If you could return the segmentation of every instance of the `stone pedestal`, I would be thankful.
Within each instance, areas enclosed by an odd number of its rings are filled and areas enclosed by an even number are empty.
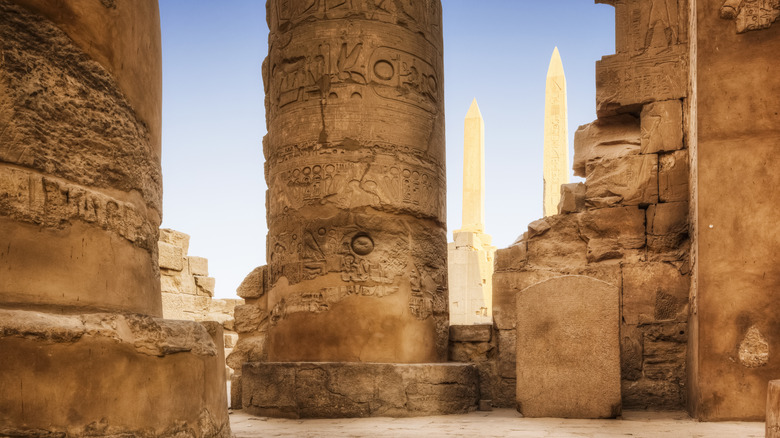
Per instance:
[[[310,7],[303,2],[268,1],[269,54],[264,64],[268,133],[263,142],[266,161],[268,224],[267,254],[268,270],[267,308],[270,313],[267,341],[268,361],[392,362],[413,363],[446,361],[447,349],[447,297],[445,207],[445,168],[441,5],[439,0],[408,2],[319,2]]]
[[[385,417],[403,417],[465,413],[476,408],[479,397],[479,376],[475,365],[457,363],[439,364],[391,364],[369,363],[265,363],[255,362],[245,364],[242,371],[243,389],[243,408],[254,415],[295,418]]]
[[[454,242],[449,243],[448,249],[450,321],[450,325],[492,324],[492,287],[493,263],[496,247],[491,245],[492,237],[484,233],[465,231],[455,231],[454,236]]]
[[[769,381],[767,393],[766,416],[766,438],[780,438],[780,380]]]
[[[0,436],[156,436],[229,437],[221,328],[197,323],[161,320],[161,300],[157,241],[162,209],[160,161],[161,67],[159,16],[157,0],[125,2],[80,0],[57,2],[38,0],[0,0],[0,223],[0,416]]]
[[[517,344],[517,409],[526,417],[590,418],[613,418],[621,414],[620,352],[619,333],[619,290],[613,285],[586,276],[563,276],[550,279],[526,288],[517,294]]]

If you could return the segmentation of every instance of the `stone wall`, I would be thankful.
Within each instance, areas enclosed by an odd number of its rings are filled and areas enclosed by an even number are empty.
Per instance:
[[[242,299],[213,299],[216,280],[208,275],[208,259],[188,255],[190,236],[184,233],[169,229],[160,229],[159,260],[163,310],[163,317],[167,319],[199,321],[214,321],[222,325],[224,333],[225,357],[230,354],[238,339],[235,329],[234,310],[237,305],[244,304]],[[229,368],[228,379],[233,371]]]
[[[686,397],[685,363],[690,276],[688,210],[688,184],[689,164],[684,113],[687,103],[687,2],[671,0],[673,14],[661,22],[653,12],[668,6],[669,0],[607,2],[616,7],[617,53],[597,62],[597,121],[579,128],[575,136],[574,174],[585,178],[585,183],[563,185],[559,214],[529,224],[528,231],[513,245],[497,252],[494,279],[494,317],[498,340],[498,371],[490,385],[504,389],[495,404],[514,406],[515,359],[515,331],[516,325],[515,294],[532,285],[560,275],[585,275],[619,287],[621,308],[620,347],[623,408],[681,409]]]

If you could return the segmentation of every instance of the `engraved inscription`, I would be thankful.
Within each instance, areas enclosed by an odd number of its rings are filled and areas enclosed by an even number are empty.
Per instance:
[[[749,31],[765,29],[770,27],[780,16],[780,0],[726,0],[720,10],[720,14],[721,18],[735,20],[737,33],[744,33]]]
[[[0,166],[0,215],[21,221],[53,228],[62,228],[74,220],[79,220],[116,233],[136,245],[152,252],[156,246],[156,225],[152,224],[136,208],[132,203],[120,201],[97,190],[80,186],[58,178],[46,176],[26,170],[4,166]]]

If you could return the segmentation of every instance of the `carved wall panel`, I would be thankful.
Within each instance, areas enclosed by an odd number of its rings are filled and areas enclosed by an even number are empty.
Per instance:
[[[720,10],[720,14],[721,18],[732,20],[736,21],[736,29],[737,33],[741,33],[769,28],[780,16],[780,0],[726,0]]]

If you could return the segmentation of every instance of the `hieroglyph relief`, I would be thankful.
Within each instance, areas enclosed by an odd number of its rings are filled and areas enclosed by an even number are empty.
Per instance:
[[[402,23],[413,31],[421,33],[428,39],[441,33],[441,27],[442,12],[440,2],[432,0],[276,0],[272,2],[275,9],[272,13],[270,22],[272,31],[286,31],[299,24],[314,19],[318,20],[339,19],[351,17],[378,21],[393,24]]]
[[[754,30],[759,30],[769,28],[780,16],[780,0],[726,0],[720,10],[720,17],[726,19],[735,20],[737,33],[742,33]]]
[[[311,101],[330,103],[364,98],[368,92],[379,97],[416,106],[430,113],[437,113],[442,91],[437,69],[426,61],[405,51],[388,47],[373,47],[369,43],[343,40],[321,41],[314,55],[297,54],[288,49],[283,55],[279,50],[272,50],[266,75],[272,81],[269,90],[269,118],[273,119],[280,110],[293,104]],[[301,51],[312,52],[306,47],[300,47]]]
[[[270,177],[269,215],[274,217],[286,214],[291,210],[296,210],[306,205],[333,205],[343,209],[364,205],[386,205],[396,208],[407,209],[422,216],[434,218],[443,218],[444,203],[440,188],[443,184],[443,177],[418,166],[403,166],[388,157],[384,160],[378,155],[373,163],[349,162],[336,162],[326,159],[305,161],[310,164],[303,167],[287,163],[276,166]]]
[[[2,165],[0,169],[0,192],[5,195],[0,197],[0,216],[13,218],[20,221],[52,228],[60,228],[75,220],[96,225],[101,228],[115,233],[147,251],[153,251],[156,246],[156,228],[147,220],[145,212],[139,212],[134,204],[113,198],[97,189],[84,187],[63,179],[38,173],[25,169]]]

